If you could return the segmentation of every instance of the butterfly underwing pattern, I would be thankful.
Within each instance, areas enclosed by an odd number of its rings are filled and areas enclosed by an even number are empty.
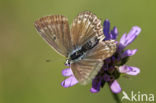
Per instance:
[[[65,16],[59,15],[53,15],[40,18],[40,19],[36,20],[34,24],[36,29],[44,40],[57,52],[67,58],[66,64],[69,65],[74,75],[81,85],[82,84],[86,84],[96,76],[96,75],[103,65],[103,60],[113,55],[113,54],[116,50],[116,45],[114,40],[111,40],[103,41],[104,37],[105,39],[102,29],[103,29],[101,25],[101,20],[97,18],[97,16],[92,13],[88,11],[86,11],[78,14],[78,15],[74,20],[71,25],[71,28],[69,27],[68,20]]]

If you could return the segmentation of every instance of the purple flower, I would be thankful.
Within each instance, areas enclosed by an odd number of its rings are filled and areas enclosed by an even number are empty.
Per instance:
[[[96,76],[92,81],[92,88],[89,90],[93,93],[96,93],[100,91],[100,88],[103,88],[106,82],[107,83],[108,83],[112,92],[114,93],[118,93],[122,90],[117,80],[120,76],[122,74],[132,75],[136,75],[141,72],[139,68],[125,65],[128,60],[130,56],[134,55],[137,51],[137,49],[131,50],[130,49],[126,50],[125,49],[126,47],[134,41],[141,31],[141,28],[137,26],[133,26],[129,33],[127,34],[123,34],[119,42],[117,40],[116,43],[117,47],[116,51],[113,56],[110,57],[104,60],[104,64],[103,66]],[[114,39],[112,40],[116,40],[118,35],[118,32],[117,27],[114,27],[113,30],[110,31],[110,23],[108,19],[107,19],[104,21],[103,30],[105,37],[104,41]],[[68,76],[68,78],[64,80],[61,84],[64,87],[70,87],[78,83],[78,82],[74,76],[70,68],[68,68],[62,71],[63,76]]]
[[[78,83],[78,82],[74,75],[73,74],[72,70],[70,68],[66,68],[68,69],[64,69],[62,72],[62,75],[66,77],[69,77],[63,81],[62,81],[61,85],[66,88],[69,87],[70,87]]]
[[[123,35],[120,40],[119,47],[119,48],[117,49],[122,50],[131,43],[132,43],[139,34],[141,32],[141,28],[137,26],[133,26],[129,33],[126,35],[126,33],[124,34]]]
[[[109,40],[112,39],[116,40],[117,36],[118,36],[118,32],[117,27],[114,27],[113,30],[112,29],[110,33],[110,23],[108,19],[107,18],[104,22],[103,26],[103,30],[105,37],[104,41],[105,40]]]

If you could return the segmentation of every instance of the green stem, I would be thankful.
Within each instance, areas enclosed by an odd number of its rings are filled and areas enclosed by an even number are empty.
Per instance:
[[[114,99],[116,102],[117,103],[121,103],[120,99],[118,94],[112,93],[112,95]]]

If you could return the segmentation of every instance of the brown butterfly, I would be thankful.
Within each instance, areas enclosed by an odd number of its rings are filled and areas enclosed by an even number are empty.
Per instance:
[[[114,40],[103,41],[104,37],[103,30],[102,32],[101,20],[97,18],[97,16],[90,12],[86,11],[85,12],[79,13],[77,17],[74,20],[70,28],[68,24],[68,19],[64,16],[60,15],[56,15],[48,16],[38,19],[40,20],[35,21],[35,27],[44,40],[55,50],[60,54],[66,57],[67,59],[66,64],[68,64],[72,70],[74,75],[78,81],[82,84],[86,84],[89,80],[92,80],[101,68],[103,65],[103,60],[111,56],[112,56],[116,49],[116,45]]]

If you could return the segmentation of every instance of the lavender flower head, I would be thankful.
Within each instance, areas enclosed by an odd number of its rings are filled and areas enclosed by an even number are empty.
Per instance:
[[[103,66],[96,76],[92,81],[92,88],[89,90],[93,93],[95,93],[99,92],[101,87],[104,87],[104,84],[107,83],[109,84],[110,88],[113,93],[119,93],[121,90],[121,88],[117,80],[120,76],[122,74],[132,75],[136,75],[141,72],[139,68],[125,65],[128,60],[130,56],[134,55],[137,51],[137,49],[131,50],[129,49],[125,50],[125,49],[128,45],[132,43],[139,34],[141,32],[141,28],[137,26],[133,26],[129,33],[127,35],[126,33],[121,36],[119,43],[117,40],[116,42],[117,48],[115,54],[110,57],[104,60],[104,64]],[[104,41],[114,39],[112,40],[116,40],[118,35],[118,32],[117,27],[114,27],[113,30],[110,31],[110,23],[108,19],[107,18],[104,22],[103,26],[103,30],[105,37]],[[69,68],[62,70],[62,75],[69,78],[64,80],[61,84],[65,88],[73,86],[78,83],[78,82],[74,76],[71,69]]]

